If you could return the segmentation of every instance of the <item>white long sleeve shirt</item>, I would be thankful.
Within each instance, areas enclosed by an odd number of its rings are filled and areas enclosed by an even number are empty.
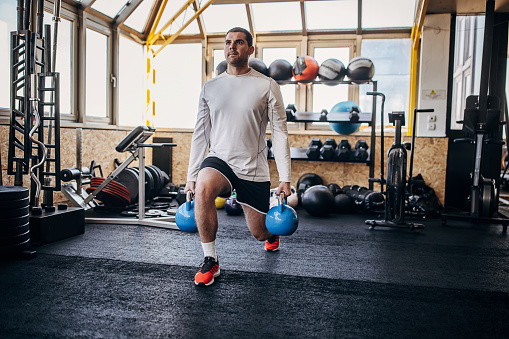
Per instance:
[[[286,117],[282,96],[278,84],[272,79],[250,68],[248,73],[240,75],[231,75],[226,72],[206,82],[201,91],[197,119],[192,139],[187,181],[196,181],[200,166],[205,156],[215,156],[226,162],[240,179],[258,182],[270,181],[269,168],[267,158],[268,149],[266,143],[266,128],[269,121],[272,134],[272,147],[279,175],[279,182],[291,182],[291,164]]]

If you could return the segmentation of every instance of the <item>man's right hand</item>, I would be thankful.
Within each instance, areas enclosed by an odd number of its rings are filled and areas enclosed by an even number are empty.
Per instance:
[[[193,181],[188,181],[186,184],[184,191],[184,193],[188,193],[186,192],[191,191],[194,195],[195,191],[195,187],[196,183]]]

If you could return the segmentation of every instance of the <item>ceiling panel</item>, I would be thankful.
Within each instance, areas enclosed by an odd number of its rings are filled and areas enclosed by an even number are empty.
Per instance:
[[[429,14],[435,13],[456,13],[460,14],[479,13],[484,13],[486,8],[486,0],[429,0],[427,11],[425,11]],[[495,11],[500,12],[509,12],[509,0],[495,0]]]

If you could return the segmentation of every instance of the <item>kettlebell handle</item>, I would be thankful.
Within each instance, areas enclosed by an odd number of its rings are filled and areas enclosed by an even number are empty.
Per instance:
[[[284,208],[285,204],[285,195],[282,191],[278,197],[278,209],[279,213],[283,213]]]
[[[193,192],[190,190],[189,190],[186,195],[186,200],[187,202],[191,202],[194,196]]]

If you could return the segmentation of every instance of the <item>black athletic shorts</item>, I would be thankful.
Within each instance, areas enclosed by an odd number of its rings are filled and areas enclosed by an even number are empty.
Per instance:
[[[259,182],[249,181],[238,178],[228,164],[222,160],[216,157],[206,157],[200,166],[200,170],[204,168],[211,168],[216,170],[222,174],[229,182],[232,190],[235,189],[237,197],[237,201],[243,205],[247,205],[258,211],[258,212],[266,214],[268,212],[270,204],[270,181],[264,182]],[[225,194],[222,198],[229,198],[232,192]]]

